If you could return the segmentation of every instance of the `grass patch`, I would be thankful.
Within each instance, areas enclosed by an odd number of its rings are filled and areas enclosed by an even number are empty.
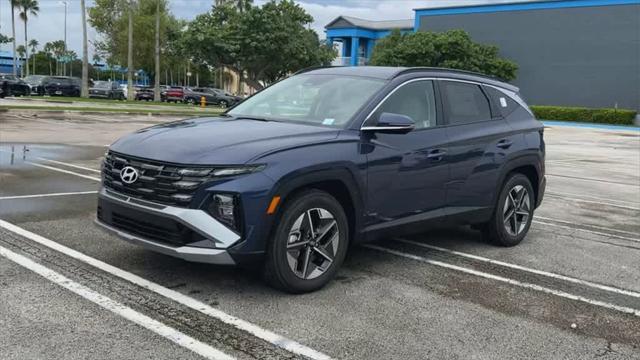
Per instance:
[[[152,109],[130,108],[104,107],[79,107],[75,106],[71,107],[59,106],[39,106],[17,105],[0,105],[0,110],[22,110],[45,111],[57,111],[84,112],[136,114],[150,114],[185,115],[200,115],[207,116],[216,115],[222,113],[223,109],[218,108],[208,109],[202,109],[193,107],[180,109],[174,109],[170,108],[164,109]]]
[[[537,119],[547,120],[568,121],[606,124],[629,125],[634,125],[634,121],[637,113],[635,110],[603,108],[597,109],[592,108],[574,107],[546,106],[530,106]]]

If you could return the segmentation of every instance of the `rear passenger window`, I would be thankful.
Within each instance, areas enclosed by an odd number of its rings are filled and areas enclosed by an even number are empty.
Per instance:
[[[405,115],[410,117],[415,123],[415,128],[419,129],[437,126],[435,94],[434,90],[433,82],[429,80],[423,81],[417,81],[409,83],[398,88],[380,107],[377,112],[378,114],[385,113],[392,113]]]
[[[486,86],[485,89],[494,102],[495,106],[499,110],[503,117],[507,117],[517,109],[520,105],[510,97],[504,93],[497,89]]]
[[[463,124],[491,120],[490,103],[479,85],[460,82],[446,81],[442,81],[441,85],[445,110],[448,119],[448,123],[452,125]]]

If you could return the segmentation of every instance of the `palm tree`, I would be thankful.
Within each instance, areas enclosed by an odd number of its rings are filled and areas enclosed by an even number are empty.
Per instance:
[[[83,31],[83,46],[82,69],[82,78],[81,97],[87,98],[89,94],[88,93],[88,47],[86,19],[85,0],[81,0],[82,21]]]
[[[25,56],[26,50],[25,46],[21,45],[19,45],[16,50],[18,55],[20,58],[24,58]],[[22,66],[21,69],[21,75],[23,78],[24,74],[24,66]],[[26,63],[29,61],[25,60],[25,64]]]
[[[39,46],[39,42],[35,39],[33,39],[29,41],[29,44],[28,44],[31,50],[33,59],[32,68],[32,72],[35,76],[36,70],[36,55],[37,47]]]
[[[51,61],[52,56],[53,58],[53,44],[50,42],[48,42],[44,44],[43,50],[47,56],[48,60],[49,68],[49,75],[53,75]]]
[[[12,26],[12,30],[13,52],[13,75],[17,77],[17,50],[16,45],[15,24],[15,9],[18,7],[17,0],[9,0],[10,2],[11,14]]]
[[[17,0],[18,7],[21,11],[19,14],[20,18],[24,21],[24,25],[25,47],[26,53],[25,55],[28,59],[28,50],[27,45],[28,47],[27,24],[29,15],[37,16],[40,9],[37,0]],[[29,74],[28,62],[26,65],[26,76],[30,75]]]

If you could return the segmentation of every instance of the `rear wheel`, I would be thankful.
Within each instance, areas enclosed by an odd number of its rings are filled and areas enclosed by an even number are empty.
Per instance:
[[[220,104],[220,107],[225,108],[229,107],[228,106],[228,102],[225,100],[221,100],[219,104]]]
[[[509,176],[500,192],[499,198],[491,220],[482,226],[483,236],[489,241],[497,245],[504,246],[514,246],[520,243],[526,235],[530,227],[533,216],[535,200],[532,186],[528,178],[521,174],[516,173]]]
[[[196,103],[195,99],[193,98],[188,98],[186,101],[187,104],[191,105],[195,105]]]
[[[299,194],[285,204],[282,213],[280,220],[268,246],[267,257],[265,264],[265,278],[273,287],[292,293],[302,293],[314,291],[326,285],[335,275],[344,260],[348,246],[348,222],[343,209],[338,201],[326,192],[315,190],[310,190]]]

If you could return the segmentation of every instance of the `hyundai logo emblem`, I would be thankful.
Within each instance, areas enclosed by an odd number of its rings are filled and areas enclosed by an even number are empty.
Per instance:
[[[137,180],[139,176],[138,170],[130,166],[125,166],[120,172],[120,177],[123,182],[127,184],[131,184],[137,181]]]

